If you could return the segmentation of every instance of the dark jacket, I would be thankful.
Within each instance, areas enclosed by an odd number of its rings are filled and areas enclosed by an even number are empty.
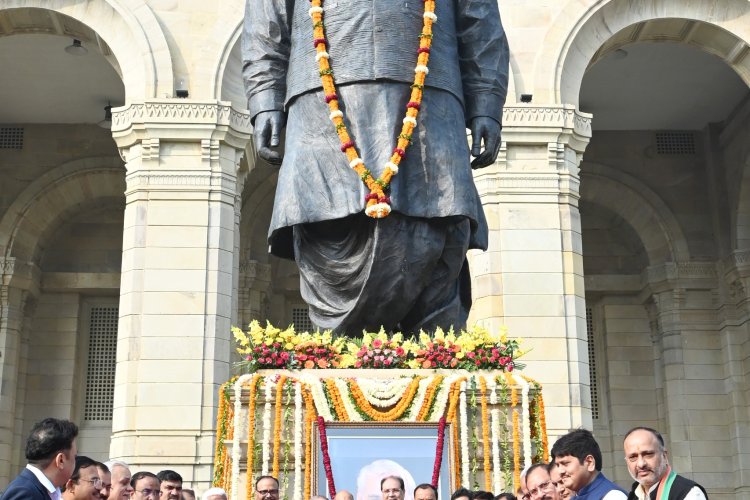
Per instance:
[[[581,489],[575,497],[576,500],[600,500],[608,493],[613,490],[621,491],[625,495],[627,492],[608,479],[600,472],[594,480],[585,487]]]
[[[9,485],[5,492],[0,498],[0,500],[50,500],[50,496],[47,490],[30,470],[24,469]]]
[[[708,500],[708,495],[702,486],[678,474],[673,481],[668,500],[682,500],[693,487],[699,487]],[[628,500],[637,500],[638,498],[635,492],[639,485],[636,481],[632,486],[631,490],[628,496]],[[650,492],[650,496],[651,500],[656,500],[656,497],[658,488],[656,488]]]
[[[500,122],[507,91],[509,52],[506,36],[500,21],[497,0],[436,0],[437,21],[433,26],[433,39],[429,61],[429,74],[425,85],[450,92],[464,105],[466,122],[477,116],[490,116]],[[423,0],[324,0],[323,5],[328,49],[337,86],[356,82],[385,80],[412,83],[423,17]],[[296,96],[321,87],[313,42],[313,26],[308,12],[310,2],[298,0],[247,0],[242,48],[243,74],[250,113],[253,117],[262,111],[280,110]]]

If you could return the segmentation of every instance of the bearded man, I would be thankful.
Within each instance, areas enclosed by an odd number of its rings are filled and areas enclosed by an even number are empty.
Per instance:
[[[468,248],[487,249],[487,225],[471,171],[494,163],[499,151],[502,109],[507,90],[509,52],[496,0],[435,0],[433,12],[423,11],[432,0],[324,0],[320,25],[326,38],[316,40],[309,3],[290,0],[247,0],[243,38],[243,75],[258,156],[272,163],[281,165],[269,234],[270,251],[277,256],[295,259],[301,272],[301,294],[308,304],[313,325],[343,333],[384,328],[406,331],[465,325],[471,303],[470,279],[466,257]],[[351,143],[373,179],[380,179],[397,147],[406,108],[416,103],[409,100],[415,71],[428,72],[422,92],[416,129],[403,140],[410,142],[382,201],[393,211],[386,218],[372,219],[363,213],[369,191],[354,169],[358,164],[346,156],[328,103],[337,102]],[[328,59],[337,86],[334,95],[322,90],[319,57]],[[416,65],[420,38],[431,38],[428,69]],[[285,155],[277,151],[282,127],[286,126]],[[436,19],[430,33],[423,33],[424,16]],[[466,139],[466,128],[471,129],[473,163]],[[316,48],[325,43],[324,55]]]
[[[628,496],[628,500],[704,500],[708,498],[705,489],[700,485],[673,472],[668,460],[668,455],[662,435],[654,429],[646,427],[637,427],[630,430],[626,435],[624,441],[624,448],[626,463],[630,474],[635,481]]]

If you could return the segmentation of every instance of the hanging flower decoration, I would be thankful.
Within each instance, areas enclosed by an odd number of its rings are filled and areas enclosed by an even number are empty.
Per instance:
[[[326,430],[325,421],[322,417],[318,417],[317,421],[318,425],[321,447],[321,451],[323,460],[323,464],[328,485],[329,495],[334,498],[336,492],[328,448],[328,444]]]
[[[417,124],[417,117],[422,101],[425,78],[428,72],[428,63],[432,36],[432,26],[437,19],[434,0],[424,0],[423,24],[417,55],[414,82],[411,87],[411,95],[406,107],[406,111],[401,132],[398,137],[396,146],[380,177],[375,179],[360,157],[355,144],[348,132],[343,113],[339,105],[339,99],[329,59],[328,44],[324,22],[323,0],[311,0],[310,16],[313,24],[313,36],[320,76],[331,119],[341,142],[341,151],[345,154],[351,168],[355,170],[370,192],[365,198],[367,215],[374,218],[385,218],[391,211],[389,192],[391,180],[398,172],[399,165],[411,141],[413,132]]]
[[[430,484],[435,488],[437,488],[442,462],[444,444],[446,420],[446,417],[441,417],[438,424],[438,432],[434,465],[433,470],[432,479]]]

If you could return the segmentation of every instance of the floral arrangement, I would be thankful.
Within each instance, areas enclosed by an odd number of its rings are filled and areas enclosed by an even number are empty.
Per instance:
[[[263,473],[272,473],[278,476],[286,498],[301,500],[308,498],[313,487],[312,458],[313,442],[321,439],[321,449],[325,449],[325,425],[329,422],[433,422],[438,424],[438,441],[433,476],[435,482],[444,456],[440,455],[446,431],[450,431],[452,446],[445,450],[454,466],[453,479],[456,486],[478,487],[482,478],[484,486],[491,484],[491,491],[512,490],[519,480],[520,471],[532,463],[533,456],[543,461],[549,456],[542,391],[537,382],[517,373],[501,372],[470,372],[401,374],[392,378],[334,377],[313,370],[300,373],[268,370],[253,374],[246,374],[228,381],[220,388],[214,485],[226,488],[233,500],[252,494],[253,480]],[[247,449],[247,468],[246,490],[240,488],[242,452]],[[472,456],[483,457],[475,466],[470,466]],[[332,482],[335,471],[326,470],[326,477]],[[294,449],[293,457],[287,457],[286,449]]]
[[[423,331],[416,337],[405,338],[403,334],[397,333],[390,336],[382,330],[376,333],[364,333],[362,338],[334,337],[330,331],[297,333],[292,326],[282,330],[268,323],[264,328],[258,321],[252,321],[247,332],[236,327],[232,330],[238,346],[237,351],[244,359],[238,365],[241,371],[252,373],[260,369],[324,369],[337,368],[412,369],[425,368],[429,369],[498,370],[510,372],[524,367],[517,360],[523,354],[519,347],[519,339],[509,339],[506,332],[494,333],[478,326],[457,333],[452,330],[446,332],[439,328],[431,335]]]

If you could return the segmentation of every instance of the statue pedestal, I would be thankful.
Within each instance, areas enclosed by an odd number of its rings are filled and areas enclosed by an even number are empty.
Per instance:
[[[521,468],[546,459],[548,452],[541,385],[515,372],[447,370],[371,369],[331,369],[327,370],[263,370],[231,380],[223,385],[220,392],[214,484],[225,488],[233,499],[252,498],[255,480],[264,474],[279,478],[282,499],[306,500],[315,493],[331,497],[330,476],[338,489],[356,490],[366,488],[366,476],[398,474],[409,476],[418,484],[436,479],[441,495],[462,486],[495,492],[515,491]],[[321,435],[325,435],[326,446],[321,446]],[[326,462],[330,463],[330,473],[326,474]]]

